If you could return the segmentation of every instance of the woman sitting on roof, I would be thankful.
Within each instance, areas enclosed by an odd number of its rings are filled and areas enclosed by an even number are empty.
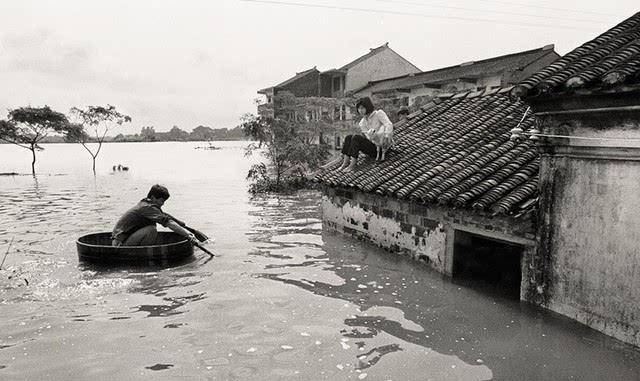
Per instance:
[[[342,149],[342,157],[337,160],[342,160],[342,163],[338,170],[353,171],[356,165],[359,152],[362,152],[371,157],[375,157],[377,161],[382,161],[388,148],[392,145],[393,125],[384,111],[380,110],[375,110],[372,102],[369,97],[363,97],[356,104],[356,108],[359,114],[363,117],[359,123],[362,134],[349,135],[345,137]],[[324,166],[327,168],[336,163],[335,161]]]

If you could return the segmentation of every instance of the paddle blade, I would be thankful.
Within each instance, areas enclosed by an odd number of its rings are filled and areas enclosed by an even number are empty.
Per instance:
[[[198,243],[195,243],[194,245],[212,257],[216,256],[212,253],[212,252],[207,249],[202,245]]]

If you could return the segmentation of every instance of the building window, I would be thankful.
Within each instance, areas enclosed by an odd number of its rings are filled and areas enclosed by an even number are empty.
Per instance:
[[[333,80],[333,92],[341,90],[341,77],[334,77]]]

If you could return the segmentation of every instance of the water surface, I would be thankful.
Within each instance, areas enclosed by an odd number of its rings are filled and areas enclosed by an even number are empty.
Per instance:
[[[255,158],[245,158],[241,142],[218,143],[221,151],[193,149],[199,143],[156,143],[106,144],[98,162],[98,175],[92,176],[89,156],[76,145],[49,145],[38,155],[37,176],[0,177],[0,256],[14,239],[0,276],[0,380],[166,379],[221,380],[363,380],[629,380],[640,379],[639,351],[557,315],[451,283],[433,271],[368,244],[322,230],[319,192],[307,191],[285,196],[248,197],[244,175]],[[198,251],[193,261],[173,268],[104,269],[78,263],[74,240],[82,234],[111,230],[114,221],[157,181],[167,186],[172,196],[163,208],[216,238],[214,259]],[[29,173],[29,154],[17,147],[0,145],[0,172]],[[111,166],[120,163],[132,168],[127,172],[112,172]]]

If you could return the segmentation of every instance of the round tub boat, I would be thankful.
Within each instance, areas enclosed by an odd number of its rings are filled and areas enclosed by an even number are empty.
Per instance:
[[[158,244],[150,246],[120,246],[116,247],[111,245],[111,233],[96,233],[83,236],[76,241],[77,250],[80,261],[95,263],[110,264],[164,265],[181,262],[192,256],[194,252],[192,244],[182,236],[173,232],[158,232]]]

